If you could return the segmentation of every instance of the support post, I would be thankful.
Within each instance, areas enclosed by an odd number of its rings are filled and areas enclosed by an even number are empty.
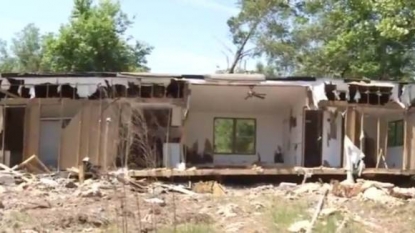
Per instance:
[[[100,88],[99,91],[99,112],[98,133],[97,131],[98,139],[97,148],[96,152],[97,164],[101,164],[101,136],[102,118],[102,92]]]
[[[109,125],[111,121],[111,118],[107,118],[106,121],[105,127],[104,144],[104,152],[103,167],[105,172],[107,171],[108,151],[108,137],[109,129]]]
[[[408,135],[407,128],[407,113],[406,110],[404,114],[403,125],[403,157],[402,170],[407,170],[409,162],[408,164],[409,159],[408,158],[409,156],[407,148],[408,144],[407,139]]]
[[[90,157],[89,151],[91,150],[89,148],[90,144],[90,134],[91,130],[87,130],[86,135],[86,156]],[[88,101],[87,103],[88,109],[88,117],[87,121],[88,123],[86,124],[91,124],[92,120],[92,114],[91,109],[93,109],[93,105],[92,103]]]
[[[359,146],[360,150],[364,151],[363,150],[364,140],[364,114],[363,109],[361,113],[360,128],[360,134],[359,138],[360,144]]]
[[[78,140],[77,157],[77,166],[81,164],[81,160],[82,161],[80,157],[81,155],[81,151],[82,135],[83,111],[84,105],[82,102],[81,107],[80,114],[80,118],[78,124]]]
[[[353,119],[349,119],[356,116],[355,115],[354,113],[350,114],[350,108],[347,108],[345,115],[346,120],[345,121],[345,130],[347,138],[350,134],[353,135],[354,135],[355,130],[349,127],[352,125],[352,127],[355,127],[355,125],[350,123],[349,121],[352,120],[352,123],[355,122]],[[346,170],[347,174],[346,181],[349,183],[354,183],[353,170],[351,159],[349,154],[346,153]],[[343,142],[343,144],[344,145],[344,144],[345,139]],[[348,131],[351,130],[351,133]],[[352,142],[354,141],[351,138]],[[344,146],[343,147],[343,151],[344,150]]]
[[[376,153],[377,157],[376,168],[379,168],[379,164],[381,159],[382,154],[381,156],[380,152],[381,154],[380,147],[380,119],[378,115],[377,120],[377,128],[376,133],[377,137],[376,142]]]
[[[172,114],[172,108],[169,108],[168,112],[169,112],[168,116],[167,129],[164,142],[167,146],[166,151],[167,149],[166,154],[168,164],[169,162],[171,166],[170,148],[169,146],[170,130]],[[163,152],[162,158],[164,155],[163,150],[162,154]],[[163,165],[166,166],[166,164]],[[164,162],[164,159],[163,160]]]
[[[60,123],[60,127],[59,132],[60,132],[59,137],[60,137],[59,141],[58,158],[57,170],[60,171],[61,162],[62,152],[63,134],[63,109],[64,109],[63,105],[64,105],[62,97],[62,89],[60,92],[60,120],[59,118]]]
[[[8,166],[10,166],[10,164],[7,164],[6,161],[5,148],[5,144],[6,122],[6,111],[7,107],[5,104],[2,108],[3,119],[2,126],[2,149],[3,163],[7,165]]]

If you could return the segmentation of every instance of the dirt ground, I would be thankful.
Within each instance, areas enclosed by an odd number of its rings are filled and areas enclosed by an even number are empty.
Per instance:
[[[114,179],[110,181],[98,180],[87,180],[81,185],[74,181],[60,178],[43,178],[30,182],[16,184],[0,177],[0,201],[0,232],[105,232],[114,233],[119,232],[204,233],[237,232],[249,233],[288,232],[304,232],[309,225],[313,215],[317,210],[320,199],[324,200],[322,209],[313,228],[313,232],[351,232],[356,233],[365,232],[390,233],[415,232],[415,201],[411,197],[399,198],[381,194],[382,188],[368,190],[352,197],[343,197],[334,191],[333,185],[313,183],[301,185],[288,184],[272,185],[259,185],[255,187],[221,187],[221,192],[197,189],[197,185],[192,186],[194,191],[189,190],[186,194],[154,185],[145,192],[133,191],[131,186],[123,184]],[[331,190],[324,199],[325,190]]]

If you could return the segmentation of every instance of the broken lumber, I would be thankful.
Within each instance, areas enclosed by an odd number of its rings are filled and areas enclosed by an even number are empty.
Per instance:
[[[325,190],[321,198],[320,199],[315,212],[307,230],[306,233],[311,233],[314,226],[318,218],[323,206],[324,202],[325,199],[329,192],[329,189],[325,189]]]
[[[47,166],[35,155],[33,155],[31,156],[18,165],[13,166],[11,169],[12,170],[17,170],[25,166],[31,165],[30,164],[31,161],[36,160],[45,172],[50,173],[52,172],[47,168]]]
[[[178,192],[183,194],[192,195],[196,195],[197,193],[186,189],[178,186],[168,185],[163,184],[159,184],[159,186],[165,188],[169,190]]]
[[[21,168],[32,161],[34,158],[35,160],[36,155],[33,155],[31,156],[27,159],[18,165],[16,165],[11,168],[12,170],[16,170]]]
[[[40,165],[44,170],[45,172],[50,173],[51,173],[51,172],[43,162],[35,155],[35,158]]]
[[[14,170],[13,170],[7,166],[1,163],[0,164],[0,168],[2,168],[7,171],[17,176],[22,178],[24,181],[28,182],[32,181],[31,180],[25,177],[24,176],[23,174]]]
[[[82,163],[81,165],[79,165],[78,173],[78,177],[79,183],[83,184],[82,183],[84,182],[85,178],[84,167]]]
[[[145,186],[140,184],[140,181],[144,181],[142,180],[135,182],[131,180],[127,179],[121,175],[117,175],[116,178],[117,180],[125,185],[131,185],[129,186],[133,187],[134,191],[144,192],[148,189]]]

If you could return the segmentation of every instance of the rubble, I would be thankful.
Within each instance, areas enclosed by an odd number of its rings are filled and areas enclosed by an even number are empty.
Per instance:
[[[16,181],[15,180],[14,176],[10,174],[4,173],[0,173],[0,185],[8,186],[10,185],[14,185]]]
[[[292,224],[288,229],[289,232],[297,233],[300,232],[305,232],[310,226],[310,221],[306,220],[301,220],[303,221],[299,221]]]
[[[186,223],[190,221],[199,222],[209,218],[209,222],[222,221],[223,228],[244,232],[246,226],[254,225],[244,220],[252,218],[264,218],[264,212],[268,211],[269,207],[264,196],[269,195],[281,202],[290,202],[307,199],[314,200],[301,210],[308,215],[298,216],[300,221],[290,222],[284,226],[284,231],[295,232],[305,232],[317,226],[319,221],[324,221],[328,218],[342,216],[337,224],[339,228],[346,227],[352,221],[359,222],[370,227],[374,227],[371,222],[355,216],[359,212],[349,213],[343,209],[343,203],[355,201],[391,206],[397,206],[415,198],[415,188],[407,188],[397,187],[393,184],[361,179],[353,184],[335,181],[328,183],[281,183],[277,185],[260,185],[256,187],[237,188],[225,186],[216,181],[206,181],[183,185],[143,179],[137,180],[129,177],[125,171],[120,171],[95,179],[78,180],[58,174],[30,175],[20,170],[0,172],[0,216],[16,211],[20,214],[25,214],[29,215],[37,211],[43,214],[55,215],[54,223],[58,228],[57,232],[66,232],[60,229],[71,229],[67,232],[82,232],[78,229],[72,229],[74,225],[80,225],[85,229],[103,228],[109,226],[113,220],[109,216],[113,211],[118,218],[128,217],[142,220],[142,229],[148,229],[155,222],[162,225],[171,225],[173,221]],[[241,199],[250,203],[248,207],[233,201],[238,194]],[[93,205],[97,208],[86,211],[83,205]],[[16,218],[29,221],[27,216],[20,216]],[[177,218],[170,215],[181,215]],[[65,215],[65,211],[73,211]],[[311,206],[312,212],[307,211]],[[122,221],[118,219],[117,225]]]

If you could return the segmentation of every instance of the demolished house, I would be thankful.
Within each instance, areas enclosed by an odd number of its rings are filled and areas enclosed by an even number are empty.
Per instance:
[[[387,82],[338,80],[295,77],[276,79],[268,79],[262,75],[228,74],[206,75],[168,75],[145,73],[90,73],[77,75],[1,74],[1,108],[0,112],[1,142],[1,156],[4,163],[11,167],[35,154],[48,167],[62,171],[80,165],[87,156],[92,163],[106,169],[121,167],[143,171],[147,168],[163,167],[186,172],[186,168],[193,167],[201,171],[210,169],[231,168],[248,168],[254,165],[267,169],[276,174],[298,167],[327,167],[342,172],[350,164],[364,168],[364,172],[372,169],[410,175],[415,169],[415,159],[411,152],[415,142],[413,135],[415,120],[411,106],[415,89],[414,84]]]

